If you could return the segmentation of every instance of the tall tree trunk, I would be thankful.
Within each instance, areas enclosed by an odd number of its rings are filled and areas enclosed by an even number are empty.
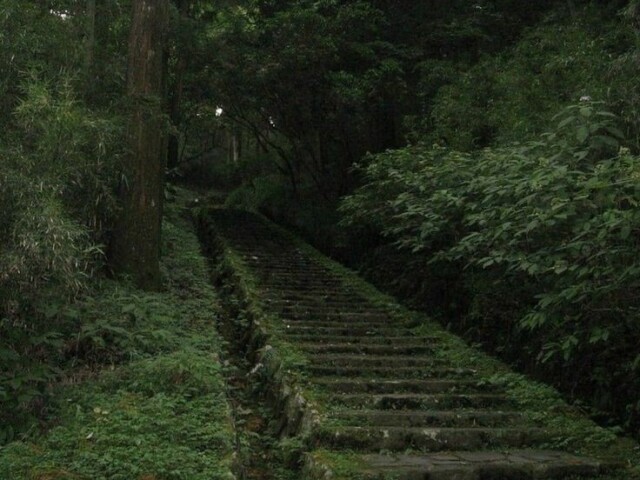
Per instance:
[[[129,42],[127,93],[131,107],[128,132],[129,150],[125,172],[126,180],[121,187],[122,210],[116,223],[111,251],[111,263],[116,273],[130,275],[140,288],[155,289],[160,286],[159,258],[160,254],[160,236],[165,165],[166,159],[166,125],[161,111],[164,99],[163,82],[165,38],[169,13],[168,0],[135,0],[133,4],[133,16]]]

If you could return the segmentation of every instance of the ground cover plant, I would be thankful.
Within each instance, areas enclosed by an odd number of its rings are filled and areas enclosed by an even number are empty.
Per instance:
[[[73,306],[83,320],[76,337],[69,340],[76,368],[70,366],[52,388],[43,431],[35,430],[0,449],[0,477],[16,479],[47,478],[70,479],[128,479],[132,478],[189,479],[233,478],[230,469],[233,458],[233,432],[219,357],[220,341],[215,332],[217,317],[217,299],[209,283],[206,262],[200,253],[198,241],[188,224],[172,206],[169,220],[165,220],[163,273],[165,290],[155,293],[144,292],[122,283],[106,282],[93,298],[87,298]]]

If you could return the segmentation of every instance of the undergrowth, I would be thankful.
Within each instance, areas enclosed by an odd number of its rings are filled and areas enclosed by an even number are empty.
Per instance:
[[[217,299],[209,283],[206,263],[200,253],[197,238],[186,221],[182,220],[180,210],[188,195],[179,191],[170,204],[164,226],[164,255],[162,263],[165,290],[159,293],[142,292],[122,283],[105,282],[96,294],[74,306],[74,314],[82,320],[77,336],[69,342],[70,361],[63,373],[62,380],[53,389],[44,431],[32,433],[0,449],[0,479],[35,479],[105,479],[188,480],[233,478],[230,469],[233,458],[233,432],[218,353],[221,344],[214,329],[217,318]]]

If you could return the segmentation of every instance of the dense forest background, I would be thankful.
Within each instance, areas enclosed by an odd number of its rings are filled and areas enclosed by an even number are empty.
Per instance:
[[[149,41],[161,53],[155,90],[139,92],[131,79],[136,14],[130,1],[0,1],[0,444],[26,432],[47,414],[48,393],[64,369],[119,361],[125,345],[142,345],[148,333],[128,329],[130,299],[113,293],[114,277],[149,289],[162,289],[162,272],[153,263],[160,252],[158,240],[141,275],[126,258],[126,250],[140,245],[129,218],[137,173],[131,173],[135,119],[151,118],[153,157],[163,167],[166,154],[166,178],[200,188],[211,199],[231,207],[257,210],[297,231],[381,286],[521,369],[555,385],[604,423],[619,425],[636,436],[640,426],[640,6],[634,1],[177,0],[167,3],[161,32]],[[152,174],[154,188],[168,201],[172,187],[163,188],[163,168]],[[160,223],[161,200],[146,227]],[[111,313],[104,306],[105,290],[110,292]]]

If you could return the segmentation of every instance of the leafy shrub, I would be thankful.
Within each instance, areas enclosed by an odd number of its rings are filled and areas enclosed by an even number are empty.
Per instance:
[[[15,427],[26,422],[42,409],[45,390],[55,376],[57,364],[63,359],[66,348],[63,339],[81,319],[66,307],[87,291],[102,259],[101,241],[115,207],[113,192],[116,152],[115,144],[120,131],[118,119],[102,116],[90,111],[74,98],[70,81],[63,76],[55,88],[35,74],[26,78],[22,85],[23,96],[16,104],[12,134],[0,147],[0,240],[0,337],[4,338],[0,350],[0,437],[0,441],[9,439]]]
[[[60,350],[64,321],[56,316],[59,305],[69,301],[85,287],[92,258],[92,251],[86,229],[66,216],[60,201],[55,195],[14,172],[0,174],[0,197],[12,199],[14,208],[6,214],[0,214],[6,229],[0,244],[0,336],[3,340],[0,346],[0,423],[0,441],[10,439],[14,428],[28,420],[33,412],[40,408],[40,398],[55,374],[54,365]]]
[[[425,265],[461,265],[458,273],[471,300],[467,306],[467,321],[484,322],[484,337],[500,338],[495,347],[528,350],[532,362],[538,361],[548,372],[571,372],[558,379],[568,387],[594,393],[597,405],[615,410],[628,421],[638,421],[635,395],[640,391],[637,313],[640,303],[635,292],[640,281],[640,266],[637,255],[640,230],[639,190],[640,158],[619,147],[622,135],[614,116],[595,102],[587,101],[566,108],[555,118],[556,128],[538,141],[472,153],[461,153],[441,148],[413,147],[372,157],[363,171],[366,183],[342,204],[346,224],[374,228],[406,256],[420,257]],[[423,282],[418,269],[413,283]],[[428,272],[438,278],[438,271],[433,268]],[[504,340],[520,342],[507,345]]]
[[[11,115],[21,95],[20,88],[21,75],[30,69],[37,69],[51,79],[60,75],[60,71],[71,71],[80,63],[81,53],[81,44],[77,40],[77,35],[82,27],[73,17],[66,21],[50,12],[51,5],[34,2],[22,2],[18,4],[11,0],[0,0],[0,124],[5,125],[11,122]]]
[[[95,233],[95,238],[100,241],[116,208],[114,191],[118,181],[117,174],[118,161],[122,152],[121,141],[123,133],[122,118],[90,110],[79,100],[74,92],[71,79],[65,76],[56,79],[57,85],[42,79],[33,72],[22,84],[24,94],[15,110],[20,142],[23,146],[23,155],[16,157],[16,166],[25,174],[37,181],[52,185],[69,213],[80,220]]]
[[[284,179],[278,175],[269,175],[255,178],[250,183],[244,184],[230,193],[225,203],[226,207],[243,209],[252,211],[277,210],[281,210],[280,206],[283,206],[287,199],[286,187],[284,183]]]
[[[186,200],[184,192],[179,188],[164,210],[168,217],[163,224],[163,249],[162,268],[165,291],[153,293],[139,291],[126,284],[106,281],[96,285],[92,296],[85,295],[69,306],[52,309],[52,313],[66,318],[65,335],[55,351],[69,354],[62,377],[56,374],[56,383],[48,403],[47,432],[33,431],[0,448],[0,477],[21,480],[36,478],[80,478],[103,479],[160,478],[169,480],[230,479],[234,436],[219,357],[220,341],[215,332],[217,298],[208,280],[207,266],[194,232],[181,216]]]
[[[477,148],[533,139],[543,132],[554,114],[566,104],[583,96],[606,99],[616,103],[617,111],[625,111],[625,121],[630,116],[632,109],[630,103],[636,96],[630,92],[635,88],[631,73],[632,61],[616,60],[617,73],[612,74],[613,58],[620,58],[621,53],[632,48],[633,40],[629,29],[617,19],[611,24],[601,9],[586,9],[577,17],[564,21],[554,16],[526,32],[521,40],[512,48],[500,55],[485,58],[470,68],[462,68],[453,81],[439,90],[433,103],[429,125],[433,130],[425,137],[432,141],[445,142],[450,148],[466,151]]]

